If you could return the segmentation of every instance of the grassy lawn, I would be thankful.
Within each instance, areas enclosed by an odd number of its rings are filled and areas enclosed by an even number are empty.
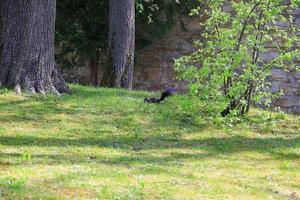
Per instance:
[[[144,97],[151,94],[144,92],[131,92],[113,89],[96,89],[73,85],[73,95],[66,95],[62,97],[18,96],[13,93],[2,90],[0,97],[0,199],[153,199],[285,199],[300,200],[300,117],[252,109],[251,114],[240,121],[230,120],[219,121],[205,116],[201,111],[201,102],[187,101],[188,97],[178,95],[160,105],[147,105],[143,103]]]

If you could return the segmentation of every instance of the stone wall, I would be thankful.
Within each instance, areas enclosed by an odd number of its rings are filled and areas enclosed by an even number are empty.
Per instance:
[[[174,86],[183,90],[185,87],[184,83],[180,82],[176,79],[176,75],[173,69],[174,60],[179,57],[183,55],[192,53],[195,49],[192,42],[199,38],[199,34],[201,30],[198,20],[193,20],[189,18],[182,18],[178,17],[176,25],[170,31],[160,38],[152,41],[151,45],[148,46],[142,49],[137,52],[134,82],[134,88],[138,89],[149,90],[161,90],[168,86]]]
[[[282,110],[286,111],[300,114],[300,73],[295,70],[296,69],[291,69],[287,71],[280,69],[273,69],[272,74],[270,78],[272,85],[271,91],[274,92],[283,91],[284,95],[281,98],[274,101],[274,105],[281,107]],[[269,51],[263,55],[263,60],[266,62],[270,61],[278,55],[276,48],[271,46],[267,46]],[[300,28],[300,8],[294,10],[293,14],[295,18],[294,24],[296,28]],[[288,27],[286,23],[277,22],[276,26],[277,25],[284,29]]]
[[[282,90],[284,94],[284,96],[278,100],[274,101],[274,105],[279,106],[280,106],[282,110],[295,113],[300,113],[300,73],[295,70],[290,70],[289,72],[279,69],[274,69],[273,68],[271,77],[272,85],[272,92],[277,92]]]
[[[178,17],[176,25],[167,33],[159,39],[153,39],[149,45],[142,49],[137,51],[136,56],[136,62],[134,74],[134,89],[151,90],[161,90],[169,86],[174,86],[181,89],[183,92],[185,89],[185,84],[176,80],[176,75],[173,69],[174,60],[182,55],[190,53],[194,51],[193,42],[195,39],[199,39],[199,34],[202,30],[199,24],[199,20],[190,18]],[[281,106],[283,110],[300,113],[300,73],[295,71],[288,72],[277,69],[273,69],[271,79],[273,92],[283,90],[284,96],[273,103],[277,106]],[[82,68],[64,71],[67,80],[70,80],[78,82],[87,82],[88,72],[87,66]],[[269,47],[269,51],[263,55],[263,60],[267,62],[277,56],[276,48]],[[300,28],[300,9],[294,13],[297,18],[295,22]],[[99,71],[100,75],[102,70]]]

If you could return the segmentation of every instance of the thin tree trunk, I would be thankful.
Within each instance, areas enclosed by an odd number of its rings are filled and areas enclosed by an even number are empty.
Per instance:
[[[98,79],[99,63],[99,59],[97,58],[95,59],[93,59],[89,61],[89,66],[90,76],[90,80],[89,78],[90,85],[92,85],[96,87],[100,86],[99,85]]]
[[[132,89],[133,76],[134,60],[135,29],[135,9],[134,0],[110,0],[109,9],[109,29],[108,52],[108,65],[104,73],[101,85],[109,87],[120,87],[130,89]]]
[[[4,18],[3,24],[4,28],[3,37],[4,41],[2,59],[3,57],[3,65],[0,69],[0,86],[15,88],[17,93],[21,93],[21,88],[31,93],[40,93],[44,94],[48,92],[52,92],[57,94],[64,93],[70,93],[71,91],[57,70],[54,57],[54,38],[55,24],[56,4],[56,0],[25,0],[19,1],[3,0]]]

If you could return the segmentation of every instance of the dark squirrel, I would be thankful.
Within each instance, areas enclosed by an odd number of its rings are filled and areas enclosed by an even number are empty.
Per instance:
[[[159,103],[165,99],[166,98],[173,95],[176,91],[175,88],[172,88],[170,87],[168,88],[162,92],[162,94],[160,98],[159,99],[154,97],[145,98],[144,101],[146,103]]]

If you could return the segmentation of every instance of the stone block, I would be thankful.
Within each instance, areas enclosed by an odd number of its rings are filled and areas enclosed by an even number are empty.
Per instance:
[[[272,92],[278,92],[282,89],[283,85],[283,82],[281,81],[272,81],[271,93]]]
[[[278,28],[283,29],[287,29],[289,27],[289,23],[288,22],[284,22],[279,21],[275,22],[275,24]]]
[[[180,55],[185,54],[191,53],[195,50],[195,46],[194,48],[193,44],[183,41],[182,42],[181,41],[179,45],[178,43],[178,51],[182,52],[180,54]]]
[[[163,62],[170,62],[169,66],[172,67],[173,64],[175,59],[176,59],[182,56],[182,53],[179,51],[168,51],[170,52],[166,52],[161,59],[162,59]]]
[[[294,107],[300,107],[300,97],[294,97],[288,96],[288,97],[281,99],[277,102],[279,106],[287,108]]]
[[[192,18],[188,17],[183,17],[181,20],[184,26],[187,31],[186,33],[200,33],[198,32],[202,30],[202,28],[199,22],[204,21],[199,17]]]
[[[291,96],[295,95],[295,94],[297,91],[298,90],[294,90],[296,89],[292,87],[291,83],[284,82],[282,86],[283,92],[285,95]]]
[[[278,52],[272,51],[274,52],[268,52],[262,53],[262,59],[264,63],[267,63],[271,61],[277,57],[278,57],[279,53],[278,55]]]
[[[291,86],[292,87],[297,87],[297,80],[293,73],[288,73],[287,80],[287,81]]]
[[[297,80],[300,80],[300,72],[295,72],[295,75],[294,75]]]
[[[296,28],[300,28],[300,17],[296,18],[296,19],[294,24]]]
[[[300,18],[300,8],[296,8],[298,9],[293,10],[292,15],[293,15],[297,17],[299,16]]]
[[[272,74],[271,76],[272,80],[286,80],[288,75],[288,73],[281,69],[272,69]]]
[[[229,4],[224,4],[226,5],[222,6],[222,10],[225,12],[229,13],[233,12],[233,10],[232,6],[228,3]]]

